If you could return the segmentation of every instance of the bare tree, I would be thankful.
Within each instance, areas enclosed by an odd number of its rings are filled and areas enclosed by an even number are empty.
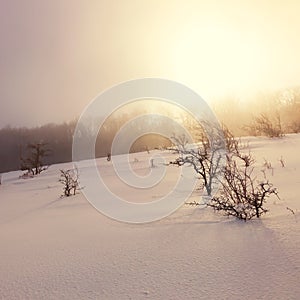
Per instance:
[[[222,188],[218,196],[214,196],[207,205],[211,207],[215,210],[224,212],[227,216],[234,216],[245,221],[255,217],[259,218],[263,214],[267,212],[267,210],[264,206],[266,199],[273,194],[278,197],[276,188],[267,180],[256,182],[256,178],[253,174],[254,166],[253,168],[254,160],[251,154],[242,154],[239,152],[227,154],[227,164],[224,168],[223,173],[224,177],[221,182]]]
[[[59,182],[63,184],[63,188],[64,196],[68,197],[72,195],[75,195],[77,190],[79,189],[79,175],[77,167],[76,169],[60,170],[60,177]]]
[[[27,158],[22,157],[22,152],[20,157],[21,163],[21,170],[25,170],[29,173],[27,174],[35,175],[39,174],[43,171],[47,169],[47,168],[43,163],[43,158],[48,155],[48,154],[50,150],[45,148],[47,144],[45,143],[29,143],[27,146],[27,150],[29,153]]]

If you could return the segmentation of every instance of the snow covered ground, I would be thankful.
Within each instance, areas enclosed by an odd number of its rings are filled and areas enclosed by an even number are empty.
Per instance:
[[[93,208],[81,193],[69,198],[59,198],[63,188],[58,181],[59,169],[71,167],[71,163],[52,166],[38,177],[31,179],[19,179],[20,172],[4,173],[0,190],[0,299],[300,299],[300,161],[299,157],[300,135],[288,135],[282,139],[248,138],[251,149],[256,157],[258,170],[263,169],[264,158],[271,162],[272,168],[265,171],[271,181],[278,188],[281,199],[271,198],[268,203],[269,213],[260,219],[244,222],[215,213],[209,208],[184,206],[168,217],[156,222],[136,225],[118,222],[106,217]],[[178,175],[177,167],[169,167],[164,181],[152,190],[132,193],[113,176],[112,163],[100,158],[97,162],[106,175],[106,183],[128,200],[135,201],[153,201],[172,189],[172,179]],[[145,153],[132,154],[132,168],[142,176],[147,172],[151,154]],[[201,194],[196,189],[189,200],[198,200]],[[284,168],[278,160],[282,157],[285,163]]]

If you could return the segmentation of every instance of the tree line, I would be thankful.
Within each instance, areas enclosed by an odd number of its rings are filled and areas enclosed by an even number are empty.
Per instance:
[[[47,155],[43,155],[43,164],[48,165],[72,161],[72,150],[73,136],[77,121],[75,120],[70,122],[66,122],[62,124],[49,124],[37,127],[31,128],[22,127],[18,128],[8,126],[4,128],[0,129],[0,173],[6,172],[14,170],[26,169],[26,165],[30,164],[30,159],[33,159],[31,155],[32,149],[38,145],[44,145],[43,149],[47,151]],[[111,147],[114,137],[124,123],[130,119],[132,115],[126,114],[115,116],[111,116],[102,126],[97,136],[95,148],[95,157],[106,157],[111,151]],[[170,146],[170,142],[167,138],[154,134],[147,134],[137,139],[133,144],[130,151],[133,152],[147,151],[151,149]],[[81,128],[81,132],[84,137],[92,136],[93,132],[90,128]],[[166,127],[170,125],[161,123],[161,126]],[[170,128],[170,136],[172,132],[172,128]],[[124,149],[120,149],[120,155]]]
[[[214,102],[212,106],[219,120],[225,124],[236,136],[255,135],[265,135],[265,130],[270,131],[270,132],[280,130],[284,133],[300,133],[300,87],[295,87],[269,92],[259,93],[247,100],[232,96]],[[269,129],[265,127],[273,127]]]
[[[219,120],[227,126],[236,136],[251,135],[281,136],[287,133],[300,133],[300,87],[292,88],[258,95],[248,103],[234,97],[224,99],[213,104],[213,108]],[[0,129],[0,173],[20,169],[22,164],[22,158],[28,156],[28,144],[46,143],[49,152],[44,159],[44,164],[48,165],[56,163],[72,161],[72,148],[73,136],[77,120],[58,124],[49,124],[32,128],[21,127],[17,128],[8,126]],[[99,132],[95,148],[95,157],[106,157],[111,151],[111,146],[115,135],[126,122],[141,114],[152,112],[150,104],[145,101],[144,105],[137,106],[133,105],[126,106],[111,115],[105,122]],[[197,140],[201,127],[189,114],[172,106],[157,101],[156,106],[158,111],[175,120],[182,123]],[[131,152],[147,151],[156,147],[160,148],[170,146],[170,139],[154,134],[146,134],[135,141],[131,148]],[[161,122],[160,126],[168,129],[169,135],[178,134],[169,121],[157,118],[154,122]],[[82,128],[82,136],[88,136],[94,134],[91,128]]]
[[[50,164],[71,161],[72,155],[72,138],[75,126],[75,121],[67,123],[59,124],[49,124],[33,128],[25,128],[27,127],[16,128],[8,126],[4,128],[0,129],[0,172],[5,172],[13,170],[19,170],[24,162],[21,158],[28,156],[28,144],[47,143],[47,148],[50,152],[44,159],[44,164]]]

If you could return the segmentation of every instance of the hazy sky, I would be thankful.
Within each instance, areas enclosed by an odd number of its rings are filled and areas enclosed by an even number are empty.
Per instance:
[[[260,90],[281,88],[300,84],[300,2],[296,0],[244,1],[220,1],[128,0],[89,1],[69,0],[0,0],[0,127],[8,124],[15,125],[36,125],[52,122],[74,119],[94,97],[106,88],[126,80],[143,77],[161,77],[176,80],[189,86],[209,101],[217,97],[228,94],[242,96]]]

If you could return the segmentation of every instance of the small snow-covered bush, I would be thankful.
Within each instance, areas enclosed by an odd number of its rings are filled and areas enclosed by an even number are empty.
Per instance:
[[[68,197],[72,195],[75,195],[77,190],[79,189],[79,177],[78,170],[76,167],[75,169],[61,170],[60,171],[60,177],[59,182],[63,184],[63,188],[64,196]]]
[[[227,216],[234,216],[242,220],[246,221],[255,217],[259,218],[263,214],[267,212],[267,210],[264,205],[266,201],[266,199],[272,195],[277,195],[277,190],[269,181],[265,179],[262,181],[258,182],[253,174],[254,166],[253,168],[254,160],[250,153],[245,155],[238,152],[236,153],[231,153],[227,154],[227,163],[223,171],[224,178],[221,182],[222,187],[218,195],[213,197],[207,205],[211,207],[215,210],[224,212]]]

